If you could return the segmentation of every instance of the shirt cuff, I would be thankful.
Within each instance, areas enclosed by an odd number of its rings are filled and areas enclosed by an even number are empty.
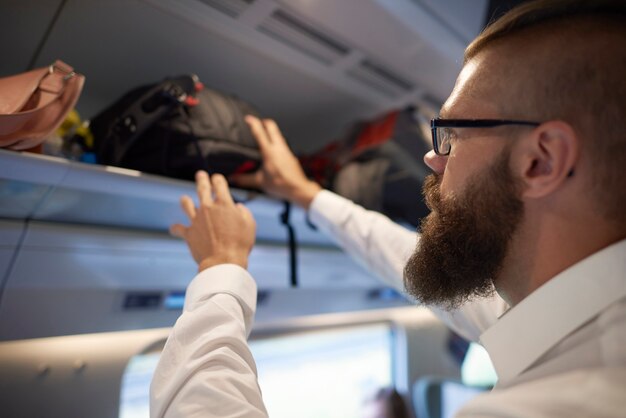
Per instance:
[[[185,297],[184,311],[192,311],[216,294],[228,294],[234,297],[242,308],[244,315],[246,330],[249,333],[251,329],[256,308],[257,296],[257,288],[256,283],[248,271],[240,266],[233,264],[222,264],[207,269],[197,274],[188,286]]]

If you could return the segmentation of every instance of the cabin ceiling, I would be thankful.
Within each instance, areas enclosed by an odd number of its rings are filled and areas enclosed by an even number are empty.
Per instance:
[[[89,118],[131,88],[182,73],[196,73],[210,87],[235,94],[257,106],[263,115],[277,119],[296,151],[311,151],[340,135],[350,122],[371,117],[396,107],[414,103],[435,111],[448,95],[456,78],[465,46],[482,28],[489,5],[487,0],[205,0],[2,0],[4,12],[0,15],[0,53],[5,57],[0,64],[0,76],[47,65],[59,57],[72,65],[88,79],[77,109],[84,118]]]

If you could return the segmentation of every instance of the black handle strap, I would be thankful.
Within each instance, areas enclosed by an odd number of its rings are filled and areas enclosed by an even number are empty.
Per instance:
[[[113,165],[119,165],[124,157],[140,135],[168,113],[174,106],[183,104],[188,96],[194,93],[197,77],[193,74],[163,81],[149,90],[127,108],[117,119],[113,125],[109,135],[113,143]]]
[[[284,205],[284,209],[280,216],[281,223],[286,226],[288,233],[288,241],[290,258],[289,262],[290,266],[290,281],[292,287],[298,287],[297,266],[297,245],[296,241],[295,230],[293,226],[290,221],[291,203],[285,200]]]

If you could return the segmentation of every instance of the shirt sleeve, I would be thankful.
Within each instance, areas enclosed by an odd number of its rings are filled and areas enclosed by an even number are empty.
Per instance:
[[[351,201],[326,190],[321,190],[314,199],[309,209],[309,218],[317,227],[328,235],[345,251],[370,271],[378,276],[388,285],[400,291],[404,290],[403,279],[403,269],[417,242],[417,234],[395,223],[385,216],[375,211],[369,211]]]
[[[247,271],[237,265],[219,265],[199,273],[188,286],[183,311],[172,330],[164,348],[152,381],[150,413],[151,418],[198,417],[247,417],[254,418],[267,416],[257,378],[256,366],[247,343],[247,338],[251,330],[256,306],[256,284]]]
[[[385,216],[375,211],[369,211],[354,203],[327,190],[323,190],[315,197],[309,209],[310,220],[321,230],[331,237],[344,250],[387,284],[402,292],[405,292],[403,277],[404,266],[418,243],[419,234],[395,223]],[[478,341],[480,334],[496,322],[498,317],[505,312],[508,305],[495,293],[491,298],[478,300],[470,302],[454,312],[449,312],[436,308],[431,308],[435,314],[456,332],[471,341]]]

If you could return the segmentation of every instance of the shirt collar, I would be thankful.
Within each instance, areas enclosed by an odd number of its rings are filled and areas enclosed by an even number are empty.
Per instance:
[[[557,275],[504,314],[498,322],[481,335],[480,341],[489,353],[494,364],[500,383],[504,384],[529,368],[532,364],[569,334],[613,303],[626,296],[626,240],[622,240],[590,256]]]

